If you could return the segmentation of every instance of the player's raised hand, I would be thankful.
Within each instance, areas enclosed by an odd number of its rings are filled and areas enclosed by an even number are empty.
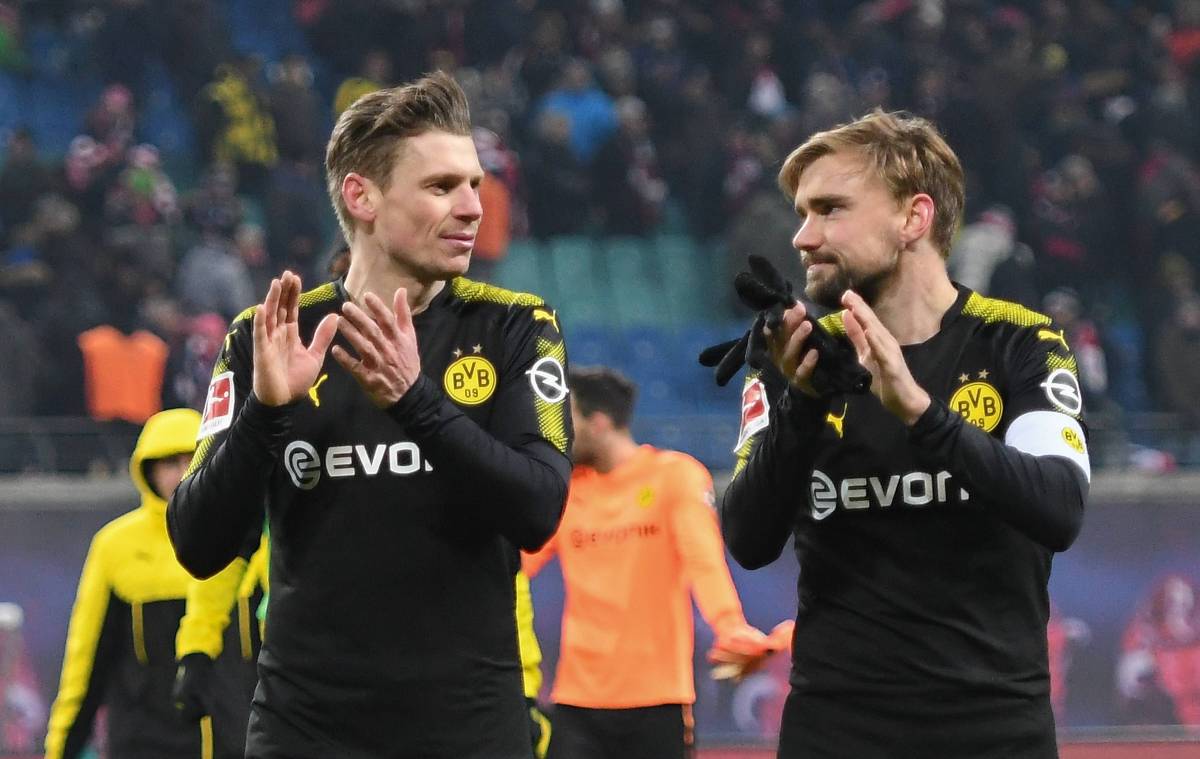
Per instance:
[[[303,396],[316,379],[336,330],[336,315],[330,314],[319,323],[309,346],[304,346],[299,335],[298,319],[301,282],[297,275],[286,270],[280,277],[272,280],[264,302],[256,309],[253,320],[253,390],[259,401],[270,406],[285,405]]]
[[[386,408],[399,400],[416,381],[420,372],[420,361],[415,330],[405,288],[399,288],[394,295],[392,309],[388,308],[380,298],[372,293],[367,293],[363,300],[364,309],[350,302],[345,303],[337,326],[357,353],[356,357],[340,346],[334,346],[333,355],[342,367],[352,374],[377,407]]]
[[[812,323],[805,319],[806,309],[803,303],[798,302],[783,312],[781,320],[774,328],[764,326],[764,333],[767,337],[772,360],[790,383],[809,395],[817,395],[811,381],[819,355],[817,351],[806,345],[807,339],[812,332]]]
[[[847,290],[840,299],[846,310],[843,315],[846,332],[858,355],[859,362],[874,375],[872,391],[886,408],[908,425],[915,423],[928,407],[931,401],[929,395],[914,379],[907,365],[898,342],[863,299],[855,292]]]

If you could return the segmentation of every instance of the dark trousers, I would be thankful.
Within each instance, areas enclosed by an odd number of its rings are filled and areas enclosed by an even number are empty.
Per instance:
[[[784,706],[777,759],[908,759],[915,756],[942,759],[1058,759],[1054,722],[1048,699],[1014,700],[973,703],[958,699],[945,701],[905,699],[802,694],[792,690]]]
[[[553,711],[551,740],[547,759],[690,759],[694,756],[691,705],[669,704],[627,709],[596,709],[557,705]]]

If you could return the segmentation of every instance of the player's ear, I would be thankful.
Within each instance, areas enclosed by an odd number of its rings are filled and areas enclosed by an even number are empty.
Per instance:
[[[899,234],[902,241],[906,244],[910,244],[931,233],[936,211],[933,199],[927,193],[916,193],[902,204],[904,214]]]
[[[341,192],[342,198],[351,217],[368,224],[374,222],[377,212],[377,206],[378,188],[370,179],[354,172],[349,172],[342,181]]]

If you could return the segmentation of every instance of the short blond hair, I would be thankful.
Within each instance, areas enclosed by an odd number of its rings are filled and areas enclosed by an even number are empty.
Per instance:
[[[392,167],[398,156],[398,148],[404,139],[436,130],[469,137],[471,128],[469,109],[465,94],[456,81],[445,72],[436,71],[406,85],[377,90],[361,96],[339,116],[327,145],[325,163],[327,189],[343,232],[348,241],[353,239],[353,225],[340,189],[348,173],[357,173],[371,180],[386,191],[390,183]]]
[[[949,255],[952,239],[962,217],[964,205],[964,177],[960,160],[931,122],[904,112],[885,112],[879,108],[855,121],[813,135],[786,158],[778,176],[778,185],[790,200],[794,200],[802,173],[819,158],[844,150],[855,150],[862,154],[871,168],[875,170],[898,203],[918,193],[928,194],[934,200],[935,210],[931,239],[944,258]]]

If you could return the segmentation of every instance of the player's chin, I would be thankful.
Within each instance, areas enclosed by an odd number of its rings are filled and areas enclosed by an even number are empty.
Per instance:
[[[833,309],[841,309],[840,298],[845,289],[841,277],[832,276],[828,277],[820,276],[809,276],[805,286],[805,293],[810,300],[826,308]]]
[[[472,253],[470,249],[462,250],[444,251],[437,257],[437,266],[441,275],[447,279],[466,274],[469,268]]]
[[[469,251],[464,254],[457,254],[452,256],[446,260],[445,265],[447,275],[451,277],[456,276],[461,276],[467,274],[471,258],[471,252]]]

